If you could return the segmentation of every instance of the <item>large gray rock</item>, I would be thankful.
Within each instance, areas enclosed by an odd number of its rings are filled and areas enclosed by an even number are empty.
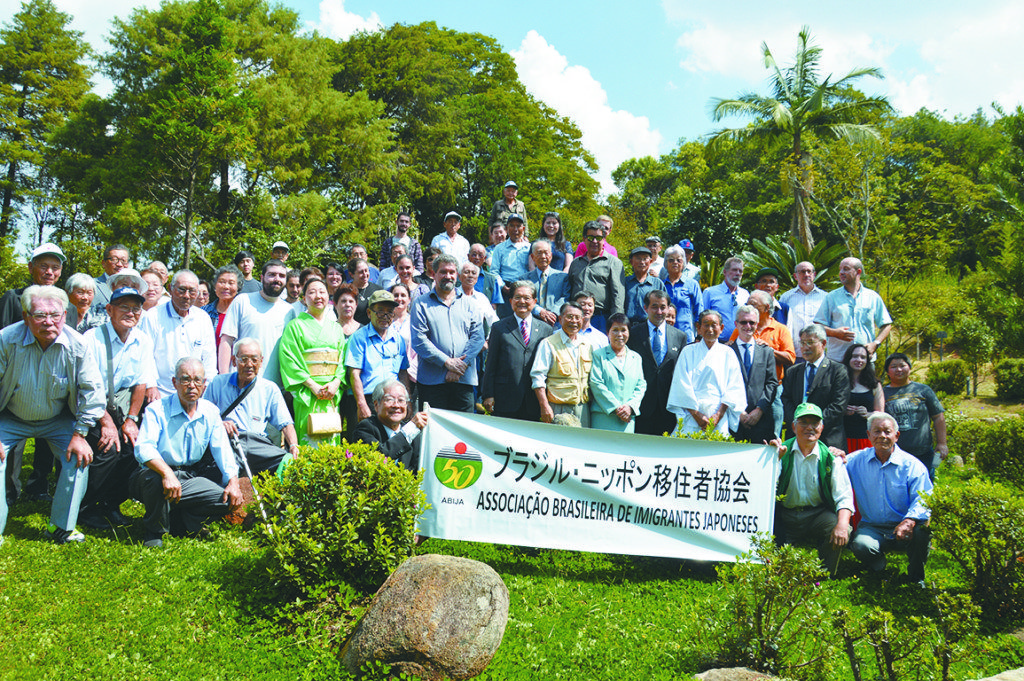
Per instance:
[[[992,677],[988,677],[978,681],[1024,681],[1024,668],[1019,668],[1019,669],[1007,671]]]
[[[775,678],[766,674],[745,668],[720,668],[718,669],[712,669],[696,675],[696,678],[702,681],[766,681]]]
[[[349,672],[357,673],[364,663],[375,660],[390,664],[394,672],[404,672],[425,679],[467,679],[479,675],[488,665],[501,642],[508,618],[509,599],[508,590],[497,573],[486,564],[468,559],[436,555],[425,555],[407,559],[389,578],[380,589],[341,650],[340,659]]]

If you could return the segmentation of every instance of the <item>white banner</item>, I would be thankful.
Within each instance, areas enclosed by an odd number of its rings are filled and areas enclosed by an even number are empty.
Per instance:
[[[778,459],[772,447],[735,443],[708,442],[567,427],[432,409],[422,442],[423,484],[430,507],[420,521],[420,533],[429,537],[585,551],[721,561],[731,561],[750,548],[749,539],[754,532],[772,532]]]

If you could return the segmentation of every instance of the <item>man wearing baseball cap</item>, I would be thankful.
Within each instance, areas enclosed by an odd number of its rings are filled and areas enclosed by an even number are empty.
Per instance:
[[[91,329],[84,335],[84,339],[99,368],[107,393],[105,410],[98,424],[91,429],[86,439],[93,451],[87,490],[83,499],[79,519],[82,525],[93,528],[130,525],[118,509],[128,497],[128,479],[138,466],[134,456],[134,446],[139,434],[139,420],[147,388],[156,385],[153,341],[137,327],[142,314],[143,294],[137,285],[142,279],[123,270],[109,279],[114,287],[106,308],[108,320],[104,325]]]
[[[528,225],[525,204],[516,198],[518,193],[518,184],[511,180],[506,182],[503,188],[503,198],[495,202],[492,208],[489,225],[499,221],[506,224],[510,215],[520,215],[523,221],[524,227]]]
[[[781,466],[776,495],[782,499],[776,502],[774,535],[779,544],[813,544],[830,573],[834,576],[843,547],[848,544],[851,530],[850,523],[854,507],[852,486],[845,467],[820,440],[823,428],[821,408],[812,403],[799,404],[794,413],[794,429],[797,435],[780,445],[778,440],[773,441],[780,454]]]
[[[467,239],[458,233],[461,226],[461,215],[454,211],[449,211],[444,217],[444,224],[445,232],[435,235],[432,240],[430,246],[439,250],[444,254],[451,255],[456,258],[460,267],[468,260],[470,245]]]
[[[282,241],[276,241],[272,246],[272,250],[271,259],[279,260],[282,262],[286,262],[289,256],[290,250],[287,244]]]
[[[367,398],[381,380],[400,379],[409,388],[408,368],[409,362],[405,341],[397,329],[391,328],[396,302],[392,294],[384,289],[373,292],[368,301],[367,308],[370,323],[357,330],[350,339],[346,351],[345,363],[349,374],[349,381],[355,399],[358,419],[362,420],[371,416],[374,412]]]

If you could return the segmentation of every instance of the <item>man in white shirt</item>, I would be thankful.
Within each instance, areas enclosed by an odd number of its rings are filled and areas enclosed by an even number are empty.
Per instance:
[[[177,361],[185,357],[197,357],[203,365],[205,376],[211,377],[217,373],[217,357],[212,323],[208,314],[193,305],[198,295],[198,277],[190,270],[178,270],[171,281],[170,290],[170,300],[157,305],[145,313],[138,327],[153,340],[157,377],[155,390],[149,389],[148,396],[151,402],[175,392],[172,382]]]
[[[814,322],[815,317],[827,294],[824,290],[816,286],[815,281],[816,272],[813,263],[804,261],[797,264],[794,271],[794,276],[798,285],[781,296],[778,302],[788,308],[787,325],[793,339],[798,339],[803,328]],[[798,344],[795,349],[798,361],[803,361],[802,349]]]
[[[592,346],[578,334],[583,323],[583,313],[578,306],[572,303],[565,303],[559,313],[561,329],[541,341],[531,371],[531,383],[540,407],[540,420],[545,423],[553,423],[555,414],[569,413],[575,415],[583,427],[589,427],[589,377],[592,361]]]
[[[458,233],[461,226],[461,217],[456,211],[449,211],[444,218],[445,233],[437,234],[432,240],[430,246],[439,249],[442,253],[456,257],[459,267],[468,260],[470,245],[467,239]]]
[[[287,278],[287,268],[280,260],[270,260],[263,266],[260,291],[236,296],[229,307],[222,325],[218,358],[219,373],[230,373],[234,342],[239,338],[246,337],[256,338],[264,350],[266,362],[261,368],[260,375],[280,385],[278,353],[278,345],[292,307],[281,297]]]

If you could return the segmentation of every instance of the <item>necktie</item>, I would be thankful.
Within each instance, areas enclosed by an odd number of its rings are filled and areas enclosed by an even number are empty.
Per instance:
[[[747,375],[750,375],[752,367],[751,347],[749,343],[744,343],[744,364]]]
[[[806,383],[805,400],[806,402],[806,397],[810,390],[811,386],[812,386],[816,371],[816,365],[808,363],[807,367],[806,378]]]
[[[661,338],[661,332],[659,328],[655,328],[652,343],[652,350],[657,364],[660,365],[664,359],[665,353],[664,345]]]
[[[521,329],[524,345],[529,345],[530,337],[528,319],[521,319]]]
[[[541,274],[540,287],[540,300],[542,303],[547,299],[545,298],[546,292],[546,281],[548,276],[546,272]]]

